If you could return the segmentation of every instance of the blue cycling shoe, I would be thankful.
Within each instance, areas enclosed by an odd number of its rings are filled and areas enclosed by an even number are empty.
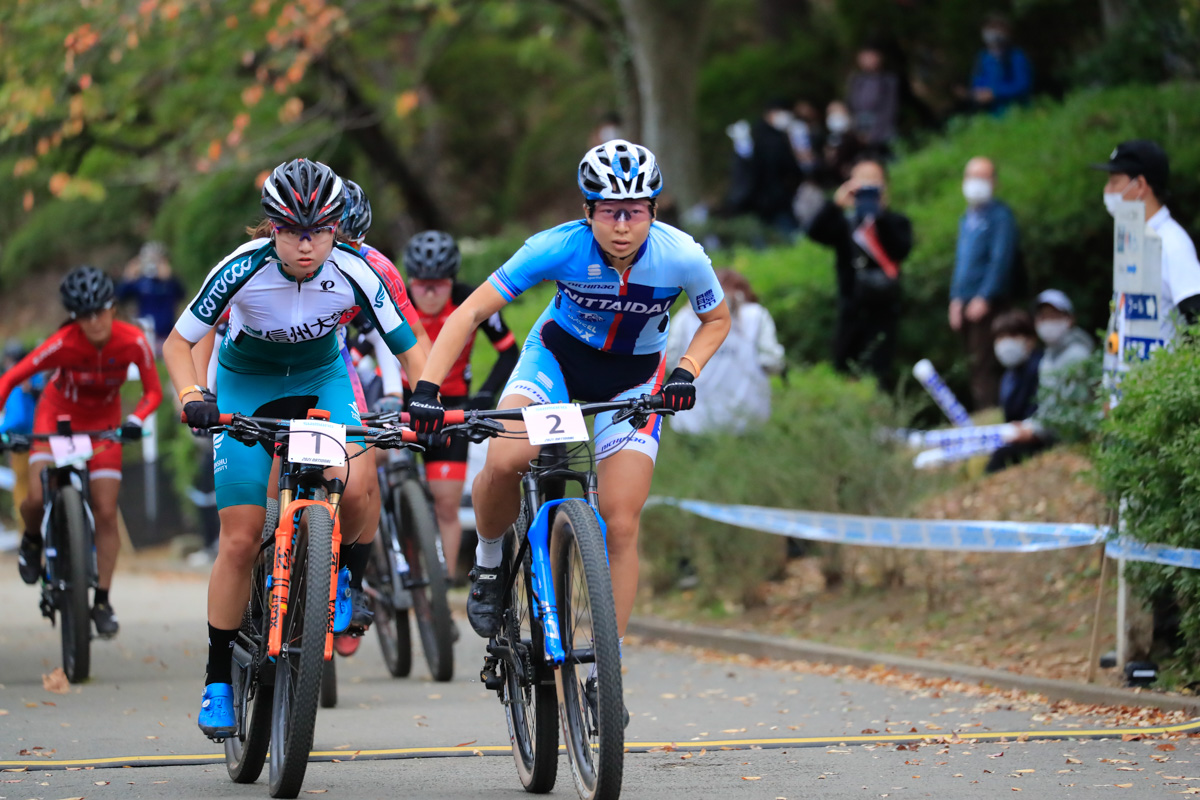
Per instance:
[[[202,698],[201,710],[198,717],[198,725],[201,731],[211,739],[221,739],[236,734],[237,728],[233,702],[233,689],[229,683],[214,683],[205,686]]]
[[[352,594],[349,584],[350,580],[350,571],[348,567],[341,567],[338,572],[338,579],[335,604],[334,621],[334,634],[345,632],[352,620],[354,609]]]

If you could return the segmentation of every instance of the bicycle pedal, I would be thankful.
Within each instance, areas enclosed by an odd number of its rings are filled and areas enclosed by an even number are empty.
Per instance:
[[[498,663],[495,658],[490,656],[485,659],[483,668],[481,670],[480,679],[484,684],[487,689],[498,691],[502,689],[504,685],[503,679],[498,675],[497,670]]]

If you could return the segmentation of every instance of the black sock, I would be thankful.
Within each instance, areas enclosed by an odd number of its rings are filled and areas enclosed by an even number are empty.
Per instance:
[[[23,541],[31,544],[40,548],[42,543],[42,538],[40,532],[25,530],[23,533]]]
[[[346,558],[345,565],[349,567],[351,574],[350,587],[361,592],[363,576],[370,557],[371,544],[355,544],[349,546],[349,552]]]
[[[220,629],[208,624],[209,637],[208,644],[209,649],[207,671],[205,686],[215,683],[232,683],[232,649],[239,629],[226,630]]]
[[[94,605],[107,605],[109,601],[109,590],[106,589],[96,588],[94,596]]]

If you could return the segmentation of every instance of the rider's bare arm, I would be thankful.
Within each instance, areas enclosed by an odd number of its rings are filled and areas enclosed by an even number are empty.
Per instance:
[[[489,283],[485,283],[478,288],[450,315],[434,343],[424,370],[416,373],[409,371],[409,375],[418,374],[424,380],[440,386],[456,360],[479,325],[493,314],[501,310],[509,302]]]

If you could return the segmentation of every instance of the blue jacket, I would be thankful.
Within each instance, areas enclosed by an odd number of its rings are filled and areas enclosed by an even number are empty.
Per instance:
[[[8,397],[3,409],[3,414],[0,418],[0,432],[29,434],[33,433],[34,414],[38,395],[45,384],[44,375],[38,374],[31,379],[31,391],[26,391],[23,385],[18,385]]]
[[[977,296],[990,300],[1003,299],[1012,294],[1014,269],[1018,251],[1018,232],[1015,218],[1010,208],[1001,201],[993,200],[977,210],[965,212],[960,221],[954,273],[951,285],[951,299],[967,301]]]
[[[983,49],[978,56],[972,74],[972,89],[987,88],[992,91],[994,98],[987,108],[994,113],[1001,113],[1011,104],[1027,104],[1032,92],[1032,69],[1027,57],[1020,48],[1012,47],[998,57],[989,50]]]

